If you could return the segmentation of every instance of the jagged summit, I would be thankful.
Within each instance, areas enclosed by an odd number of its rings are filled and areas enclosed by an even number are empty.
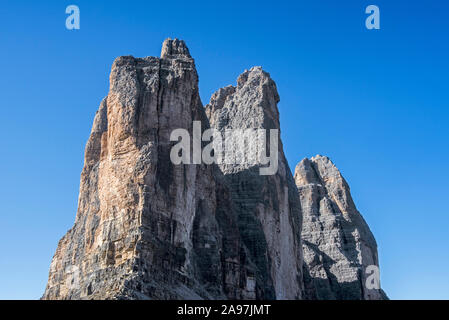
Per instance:
[[[276,129],[280,130],[279,115],[277,104],[280,100],[276,85],[269,73],[263,70],[259,65],[246,70],[238,77],[236,86],[231,85],[221,88],[214,93],[205,108],[211,124],[216,126],[220,131],[225,125],[229,128],[253,128]]]
[[[237,223],[244,242],[248,249],[250,258],[254,261],[259,272],[259,278],[267,297],[271,299],[301,299],[303,290],[302,273],[301,223],[301,211],[298,197],[292,174],[284,155],[281,139],[277,137],[277,143],[278,147],[276,151],[279,157],[275,160],[278,167],[275,174],[263,176],[259,174],[258,166],[246,163],[238,164],[220,164],[219,167],[231,191],[233,208],[237,217]],[[218,90],[212,97],[206,108],[206,113],[209,119],[211,127],[223,132],[230,129],[268,129],[280,130],[279,115],[277,104],[279,97],[275,83],[267,72],[263,71],[261,67],[254,67],[249,70],[245,70],[237,79],[237,87],[229,86]],[[239,142],[235,141],[233,145],[237,146]]]
[[[183,40],[180,40],[176,38],[174,39],[167,38],[163,43],[160,56],[161,58],[165,58],[175,56],[181,56],[189,58],[191,58],[188,48]]]
[[[135,58],[131,56],[117,57],[111,69],[109,91],[97,111],[85,152],[85,161],[81,176],[77,215],[73,226],[60,241],[51,263],[48,282],[42,299],[324,299],[337,298],[374,299],[383,298],[380,294],[364,291],[362,279],[356,275],[368,264],[377,264],[377,252],[374,238],[353,204],[347,184],[327,157],[316,157],[303,160],[295,170],[296,184],[284,155],[281,139],[277,137],[278,145],[275,162],[277,170],[272,175],[259,175],[258,165],[231,164],[173,164],[170,155],[174,143],[169,137],[175,129],[184,129],[193,137],[193,121],[199,121],[202,128],[214,128],[221,132],[231,129],[280,129],[278,103],[279,97],[275,83],[268,73],[257,67],[246,70],[238,77],[236,86],[228,86],[216,91],[204,109],[199,96],[198,77],[194,62],[184,41],[177,39],[165,39],[160,57]]]
[[[332,169],[332,172],[341,176],[338,170],[329,157],[317,154],[316,156],[310,158],[305,158],[296,165],[295,170],[295,181],[298,186],[302,186],[313,183],[320,183],[321,179],[318,174],[314,168],[314,163],[318,163],[325,164],[327,167]]]
[[[295,180],[298,190],[302,208],[303,222],[302,235],[304,254],[304,279],[307,299],[385,299],[387,295],[379,288],[367,288],[366,282],[374,267],[379,267],[376,241],[364,219],[356,207],[351,196],[349,186],[337,168],[328,157],[319,155],[310,159],[305,158],[295,168]]]

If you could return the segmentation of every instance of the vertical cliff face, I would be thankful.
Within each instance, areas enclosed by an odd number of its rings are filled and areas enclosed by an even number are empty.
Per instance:
[[[375,269],[369,266],[378,266],[377,244],[369,228],[353,202],[348,185],[334,164],[327,157],[317,156],[310,159],[304,159],[296,166],[294,179],[298,188],[302,208],[303,220],[302,236],[304,252],[305,294],[305,299],[382,299],[387,298],[382,290],[367,286],[367,280],[376,287],[375,280],[367,279]]]
[[[200,121],[204,128],[209,127],[198,93],[198,78],[194,63],[184,42],[177,40],[165,40],[160,58],[150,57],[144,58],[120,57],[115,60],[110,77],[110,91],[101,104],[94,121],[92,132],[86,147],[84,168],[81,177],[79,206],[74,226],[60,241],[51,265],[48,283],[43,299],[115,298],[154,298],[158,299],[195,298],[225,298],[232,285],[238,288],[233,291],[245,291],[246,284],[240,284],[240,278],[233,277],[233,272],[223,261],[239,263],[243,254],[238,230],[230,211],[229,193],[220,181],[219,171],[212,166],[187,164],[173,165],[170,159],[170,150],[174,143],[169,140],[173,129],[184,128],[191,133],[193,120]],[[225,277],[229,285],[223,285]]]
[[[243,241],[256,270],[257,298],[300,299],[302,294],[302,269],[301,228],[301,211],[293,178],[284,155],[280,138],[277,137],[277,171],[272,175],[260,175],[260,165],[249,162],[234,164],[221,163],[219,166],[231,191],[233,207]],[[246,129],[280,129],[279,116],[277,105],[279,98],[275,84],[268,74],[259,67],[255,67],[239,76],[236,87],[230,86],[218,90],[212,97],[205,109],[212,127],[223,133],[227,130]],[[255,142],[253,138],[243,147],[250,152]],[[238,149],[237,144],[242,141],[234,141],[233,148]]]
[[[81,177],[78,209],[74,225],[60,241],[50,267],[49,279],[42,299],[377,299],[385,297],[382,290],[367,290],[363,284],[367,281],[366,267],[378,264],[376,242],[352,200],[346,183],[330,160],[321,156],[304,160],[297,166],[294,179],[285,158],[279,131],[278,93],[274,81],[258,66],[238,76],[237,85],[218,89],[204,109],[199,97],[197,73],[194,62],[184,41],[167,39],[163,44],[161,57],[134,58],[129,55],[115,59],[110,76],[110,91],[99,107],[85,151],[85,162]],[[206,148],[207,139],[195,142],[195,124],[200,124],[202,131],[213,128],[225,141],[223,153],[234,156],[214,162],[196,161],[195,144]],[[172,148],[180,142],[171,140],[171,134],[178,129],[184,129],[190,134],[188,163],[175,164],[171,158]],[[228,132],[234,132],[249,129],[249,136],[235,136],[229,140]],[[253,153],[265,155],[262,160],[244,156]],[[219,151],[214,143],[213,155],[218,157]],[[265,136],[253,136],[254,132],[265,132]],[[260,141],[267,144],[260,150]]]

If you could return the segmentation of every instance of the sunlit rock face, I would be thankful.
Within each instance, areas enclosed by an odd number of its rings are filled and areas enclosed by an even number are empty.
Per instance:
[[[85,150],[85,162],[81,177],[79,204],[75,224],[60,241],[51,265],[48,283],[43,299],[158,299],[241,298],[247,290],[245,269],[240,262],[245,255],[231,210],[228,190],[220,181],[219,170],[213,166],[187,164],[173,165],[170,159],[170,150],[174,143],[170,141],[170,134],[174,129],[185,128],[191,133],[193,120],[200,121],[204,129],[209,126],[198,93],[198,78],[194,63],[183,41],[169,39],[164,42],[161,57],[134,58],[130,56],[117,58],[112,66],[109,95],[103,100],[95,117],[93,128]]]
[[[114,61],[110,76],[110,89],[96,113],[91,133],[85,149],[85,160],[81,177],[78,208],[74,225],[60,241],[50,266],[49,279],[42,299],[378,299],[384,296],[381,290],[366,290],[362,285],[366,279],[363,269],[370,265],[378,265],[376,243],[368,227],[354,206],[346,183],[328,158],[318,157],[303,160],[297,167],[294,178],[284,155],[280,132],[277,88],[269,74],[257,66],[240,74],[236,86],[224,87],[213,94],[208,105],[204,109],[198,93],[198,76],[193,59],[184,41],[167,39],[163,44],[160,58],[123,56]],[[266,131],[266,150],[272,160],[273,170],[270,174],[260,174],[268,164],[250,163],[173,163],[170,153],[179,142],[169,139],[174,130],[185,129],[192,138],[196,122],[203,130],[212,129],[223,134],[228,130],[252,129]],[[247,150],[255,150],[256,143],[246,144]],[[194,151],[194,139],[188,143]],[[270,129],[279,134],[272,137]]]
[[[304,265],[305,299],[385,299],[386,295],[380,288],[376,289],[366,282],[374,283],[368,278],[373,272],[374,268],[369,266],[378,267],[378,261],[377,244],[367,224],[356,208],[351,196],[349,186],[333,163],[327,157],[317,156],[310,159],[304,159],[296,166],[294,179],[298,188],[302,208],[303,220],[302,234],[304,254]]]
[[[42,299],[242,299],[275,298],[276,279],[272,279],[272,270],[266,265],[260,270],[252,245],[259,246],[259,242],[270,243],[263,232],[250,241],[244,232],[245,239],[241,236],[242,224],[238,219],[228,182],[216,164],[172,164],[170,152],[175,142],[170,141],[170,134],[176,129],[185,129],[192,135],[193,121],[199,121],[204,130],[210,126],[198,94],[198,78],[193,59],[183,41],[169,39],[164,42],[161,57],[134,58],[130,56],[116,58],[110,76],[110,90],[97,112],[85,152],[85,164],[82,172],[78,210],[75,224],[60,241],[51,265],[48,283]],[[263,244],[265,257],[279,263],[278,253],[271,255]],[[287,297],[300,297],[298,283],[295,294]],[[283,250],[277,238],[277,250]],[[293,258],[301,256],[298,251]],[[295,268],[295,277],[300,275]]]

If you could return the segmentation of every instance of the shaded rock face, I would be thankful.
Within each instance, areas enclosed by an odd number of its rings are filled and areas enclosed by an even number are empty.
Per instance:
[[[251,259],[254,263],[256,278],[257,298],[282,299],[300,299],[303,291],[302,280],[301,218],[300,204],[298,200],[296,187],[279,139],[278,144],[278,169],[275,175],[259,175],[259,165],[237,164],[218,164],[231,191],[233,209],[235,213],[241,236]],[[206,107],[206,113],[210,120],[211,127],[223,132],[228,129],[280,129],[279,116],[277,105],[279,98],[275,84],[268,74],[259,67],[255,67],[239,76],[236,87],[230,86],[217,90]]]
[[[385,299],[386,296],[382,290],[370,289],[366,286],[367,278],[371,273],[369,266],[378,266],[377,244],[367,224],[356,208],[351,196],[349,186],[333,163],[327,157],[317,156],[310,159],[304,159],[296,166],[294,179],[297,185],[302,208],[303,220],[302,234],[304,254],[304,267],[305,299]]]

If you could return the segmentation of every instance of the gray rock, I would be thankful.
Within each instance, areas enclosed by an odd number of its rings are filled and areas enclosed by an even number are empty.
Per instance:
[[[385,299],[386,295],[380,288],[376,289],[366,285],[368,278],[372,273],[368,266],[379,266],[378,261],[377,244],[367,224],[353,202],[348,184],[328,157],[318,156],[309,159],[304,159],[295,168],[295,181],[298,188],[302,208],[303,220],[302,234],[304,254],[304,267],[305,299]]]
[[[182,128],[193,134],[193,121],[199,121],[203,130],[213,128],[224,135],[227,129],[280,129],[278,107],[279,98],[274,80],[258,66],[246,71],[238,78],[237,85],[218,89],[204,109],[198,95],[198,77],[193,59],[183,41],[167,39],[163,44],[161,58],[124,56],[115,59],[110,76],[110,90],[97,111],[85,152],[85,159],[81,178],[78,208],[74,225],[60,241],[50,267],[48,282],[42,299],[377,299],[385,297],[383,290],[366,290],[363,285],[367,277],[363,272],[368,265],[378,265],[376,243],[367,225],[354,206],[346,183],[338,171],[327,158],[319,157],[304,160],[297,166],[294,180],[285,158],[280,137],[268,143],[267,150],[277,142],[277,169],[273,175],[261,175],[262,164],[253,162],[208,164],[173,164],[169,153],[177,142],[170,141],[171,131]],[[251,151],[257,150],[257,144],[250,140],[244,147]],[[240,141],[232,141],[231,146],[236,148]]]
[[[227,164],[223,163],[219,165],[227,183],[231,189],[233,206],[240,232],[251,260],[255,263],[257,298],[282,299],[300,299],[303,291],[302,277],[301,212],[295,184],[283,152],[282,143],[279,137],[278,142],[278,169],[275,175],[259,175],[259,164]],[[227,129],[280,129],[278,107],[279,98],[275,84],[268,74],[259,67],[255,67],[239,76],[236,87],[230,86],[218,90],[212,97],[205,109],[212,127],[223,132]],[[247,147],[251,149],[251,140]]]
[[[173,166],[169,154],[174,143],[169,140],[172,129],[185,128],[191,133],[193,120],[200,121],[205,129],[209,125],[198,94],[198,78],[194,63],[183,41],[167,39],[163,44],[162,57],[135,58],[130,56],[117,58],[113,65],[110,78],[110,91],[101,104],[94,121],[92,132],[86,147],[84,168],[82,172],[78,210],[74,226],[60,241],[51,264],[49,278],[43,299],[192,299],[241,298],[247,287],[244,250],[236,223],[233,219],[229,190],[221,183],[220,172],[215,166],[181,164]],[[253,283],[249,280],[250,292]]]

